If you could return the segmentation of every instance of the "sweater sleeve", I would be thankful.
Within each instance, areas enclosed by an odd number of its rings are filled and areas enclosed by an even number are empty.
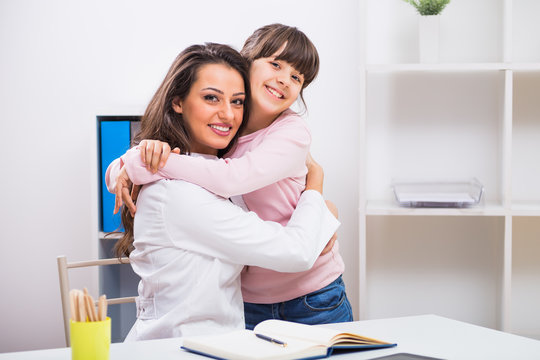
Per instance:
[[[198,185],[220,196],[227,197],[248,193],[289,177],[297,176],[304,168],[311,141],[311,135],[305,123],[296,115],[290,115],[273,124],[258,146],[240,157],[213,160],[183,155],[171,154],[165,166],[154,174],[148,171],[140,158],[139,150],[135,148],[128,151],[123,158],[128,175],[134,184],[144,184],[166,178],[184,180]]]
[[[116,180],[121,169],[123,165],[123,162],[121,158],[117,158],[112,162],[109,165],[106,171],[105,178],[106,185],[109,192],[115,194]]]

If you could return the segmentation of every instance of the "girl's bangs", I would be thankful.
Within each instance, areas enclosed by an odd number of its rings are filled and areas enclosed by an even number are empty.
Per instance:
[[[318,72],[319,62],[318,54],[314,46],[301,38],[295,37],[290,37],[289,39],[285,39],[286,45],[281,54],[275,60],[284,60],[290,64],[299,72],[304,76],[304,81],[307,85],[315,78]],[[276,52],[283,43],[283,42],[277,47]]]

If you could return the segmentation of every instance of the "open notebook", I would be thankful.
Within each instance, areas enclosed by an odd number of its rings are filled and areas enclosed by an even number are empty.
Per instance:
[[[239,330],[227,333],[216,335],[189,337],[184,338],[182,348],[189,351],[218,359],[273,360],[319,358],[329,357],[334,349],[339,349],[343,351],[356,351],[392,347],[396,344],[365,337],[360,335],[322,327],[295,323],[278,320],[266,320],[257,325],[254,330]]]

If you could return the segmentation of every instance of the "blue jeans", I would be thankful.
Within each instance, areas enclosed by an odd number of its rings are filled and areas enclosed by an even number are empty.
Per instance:
[[[244,308],[246,328],[251,330],[260,322],[269,319],[278,319],[307,324],[318,324],[353,321],[352,309],[346,295],[345,285],[340,275],[335,281],[323,288],[303,296],[288,301],[272,304],[266,304],[244,303]]]

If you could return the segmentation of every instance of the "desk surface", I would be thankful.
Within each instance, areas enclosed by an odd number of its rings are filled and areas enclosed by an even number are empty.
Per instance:
[[[398,318],[362,321],[347,323],[324,325],[326,326],[357,333],[387,341],[395,342],[399,345],[394,348],[342,354],[332,357],[338,359],[370,359],[385,355],[401,352],[406,352],[447,359],[487,359],[491,360],[498,359],[504,360],[513,359],[523,360],[528,359],[540,360],[540,341],[506,333],[461,322],[434,315],[424,315]],[[208,359],[180,350],[182,340],[179,338],[166,339],[126,343],[111,344],[110,355],[110,360],[129,359],[175,359]],[[71,358],[70,348],[54,349],[0,354],[0,360],[61,359],[67,360]]]

